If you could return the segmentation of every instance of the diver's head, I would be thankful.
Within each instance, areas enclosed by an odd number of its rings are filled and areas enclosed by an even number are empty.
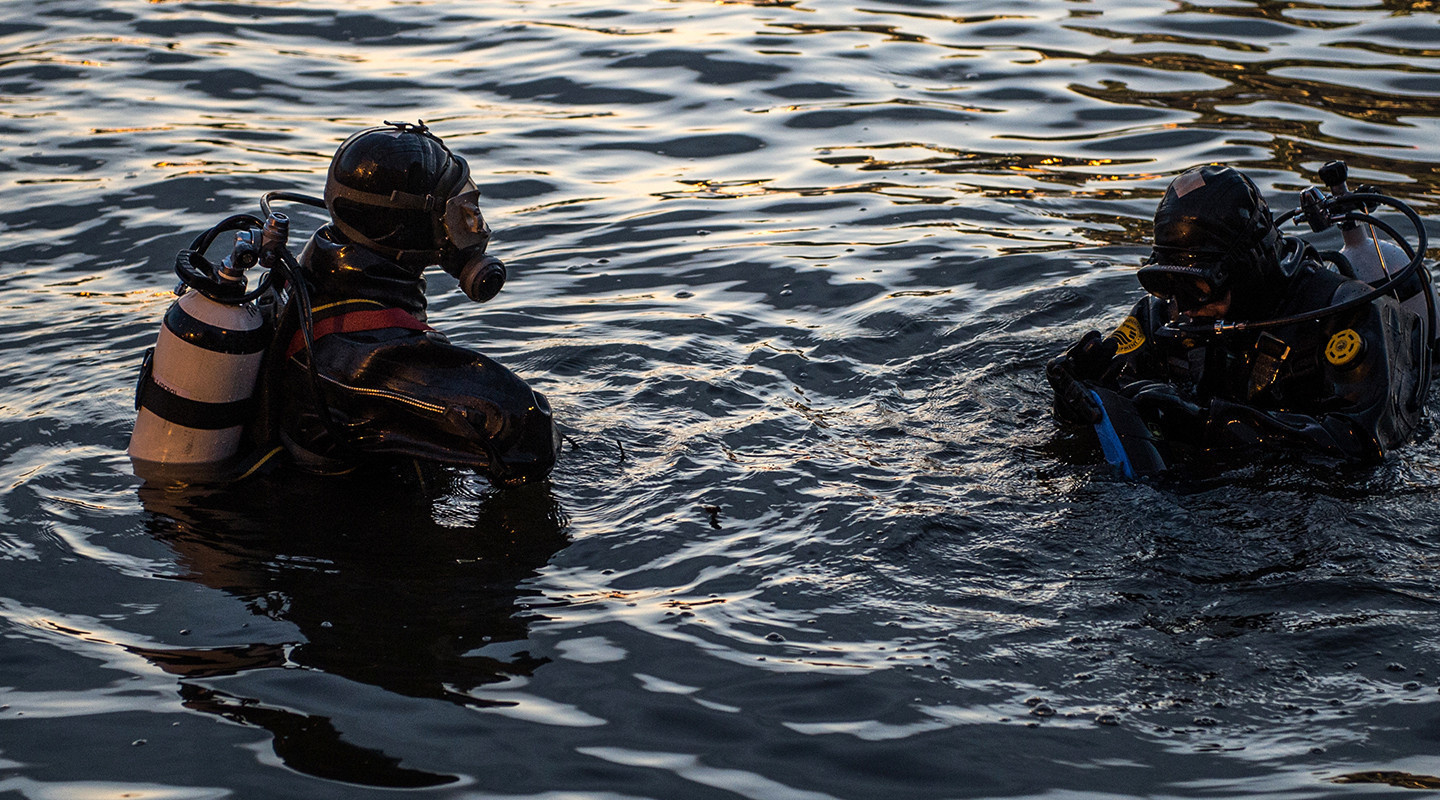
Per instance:
[[[1193,317],[1217,316],[1213,310],[1223,306],[1222,314],[1234,319],[1254,319],[1269,313],[1279,304],[1293,272],[1282,265],[1279,255],[1280,237],[1268,206],[1253,182],[1239,171],[1224,165],[1208,165],[1186,171],[1171,182],[1154,215],[1154,250],[1137,274],[1142,286],[1151,294],[1175,302],[1179,311]]]
[[[403,264],[421,266],[471,258],[483,252],[491,233],[478,208],[478,193],[465,160],[452,152],[422,123],[391,123],[357,132],[341,144],[331,162],[324,197],[335,227],[351,241]]]

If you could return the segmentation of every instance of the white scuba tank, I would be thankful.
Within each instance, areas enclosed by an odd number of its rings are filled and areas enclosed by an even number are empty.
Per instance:
[[[1373,237],[1365,225],[1354,224],[1347,228],[1342,228],[1343,246],[1340,252],[1352,268],[1356,278],[1374,286],[1382,284],[1410,264],[1410,259],[1398,245],[1386,239]],[[1436,322],[1432,317],[1431,309],[1435,299],[1433,281],[1426,280],[1422,282],[1422,290],[1401,299],[1401,306],[1416,314],[1425,324],[1426,341],[1432,341],[1436,332]],[[1428,269],[1424,264],[1419,269]]]
[[[137,393],[137,417],[128,449],[131,459],[165,465],[195,465],[221,462],[238,454],[245,425],[252,413],[251,404],[264,354],[269,342],[269,324],[253,302],[236,305],[215,301],[198,291],[186,291],[168,309],[155,346],[147,356]]]
[[[1406,268],[1411,261],[1402,248],[1391,239],[1376,237],[1370,225],[1352,220],[1340,225],[1343,241],[1340,253],[1348,263],[1355,278],[1373,286],[1381,285]],[[1440,321],[1436,317],[1437,304],[1434,283],[1425,264],[1420,264],[1419,290],[1414,290],[1413,285],[1401,286],[1396,296],[1402,306],[1416,314],[1424,326],[1424,340],[1433,345],[1440,328]],[[1343,161],[1332,161],[1321,167],[1320,177],[1335,198],[1350,194],[1347,184],[1348,169]],[[1403,291],[1412,291],[1406,297]]]

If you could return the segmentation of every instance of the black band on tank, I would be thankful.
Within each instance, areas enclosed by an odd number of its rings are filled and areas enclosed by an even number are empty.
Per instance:
[[[147,376],[138,391],[140,406],[170,422],[190,428],[204,430],[221,430],[245,424],[252,416],[254,403],[251,398],[221,403],[203,402],[181,397]]]
[[[211,352],[244,355],[263,352],[269,344],[269,336],[264,326],[250,330],[228,329],[204,322],[194,317],[184,310],[178,302],[171,306],[164,319],[165,327],[181,339]]]

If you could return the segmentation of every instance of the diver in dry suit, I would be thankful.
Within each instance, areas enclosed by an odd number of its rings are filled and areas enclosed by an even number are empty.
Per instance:
[[[245,477],[283,451],[308,471],[342,473],[363,465],[414,459],[474,468],[501,485],[543,478],[555,464],[560,439],[546,399],[509,370],[485,356],[451,344],[427,324],[424,269],[437,264],[456,277],[469,298],[483,302],[497,293],[506,279],[503,263],[486,253],[490,232],[478,207],[479,192],[464,161],[422,124],[391,123],[359,132],[340,145],[330,166],[323,199],[277,190],[261,200],[263,217],[234,214],[198,236],[175,260],[181,287],[142,366],[136,397],[137,419],[128,449],[138,474],[147,480],[222,483]],[[327,208],[331,221],[317,230],[297,258],[288,249],[289,218],[268,206],[275,199]],[[225,232],[236,232],[231,255],[216,265],[205,252]],[[264,268],[258,287],[251,290],[245,271]]]
[[[280,420],[271,422],[293,459],[320,471],[345,468],[361,457],[398,455],[476,468],[501,484],[546,476],[555,462],[559,441],[547,401],[508,369],[485,356],[453,345],[427,324],[424,268],[437,264],[461,281],[461,288],[475,301],[489,300],[502,286],[506,274],[500,261],[484,252],[491,233],[478,208],[479,193],[466,162],[423,125],[391,124],[358,132],[340,145],[329,168],[324,198],[333,222],[315,232],[298,258],[308,289],[312,317],[305,321],[293,302],[282,313],[262,386]],[[310,324],[308,348],[300,324]],[[310,357],[321,380],[315,382]]]
[[[1228,166],[1210,165],[1186,171],[1170,184],[1154,216],[1154,251],[1136,275],[1148,294],[1108,337],[1092,331],[1046,366],[1055,395],[1055,415],[1064,422],[1109,425],[1111,415],[1137,414],[1145,432],[1162,445],[1201,450],[1280,445],[1353,462],[1375,462],[1408,440],[1420,421],[1428,388],[1431,353],[1424,321],[1386,295],[1339,311],[1267,328],[1209,335],[1205,327],[1225,328],[1221,320],[1236,322],[1287,319],[1330,308],[1372,292],[1373,287],[1329,269],[1316,251],[1300,239],[1281,235],[1261,194],[1248,177]]]

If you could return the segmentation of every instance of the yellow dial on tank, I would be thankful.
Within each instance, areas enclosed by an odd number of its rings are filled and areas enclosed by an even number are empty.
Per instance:
[[[1361,337],[1352,329],[1344,329],[1334,334],[1330,339],[1325,350],[1326,359],[1334,366],[1343,366],[1352,362],[1360,353],[1362,346]]]

